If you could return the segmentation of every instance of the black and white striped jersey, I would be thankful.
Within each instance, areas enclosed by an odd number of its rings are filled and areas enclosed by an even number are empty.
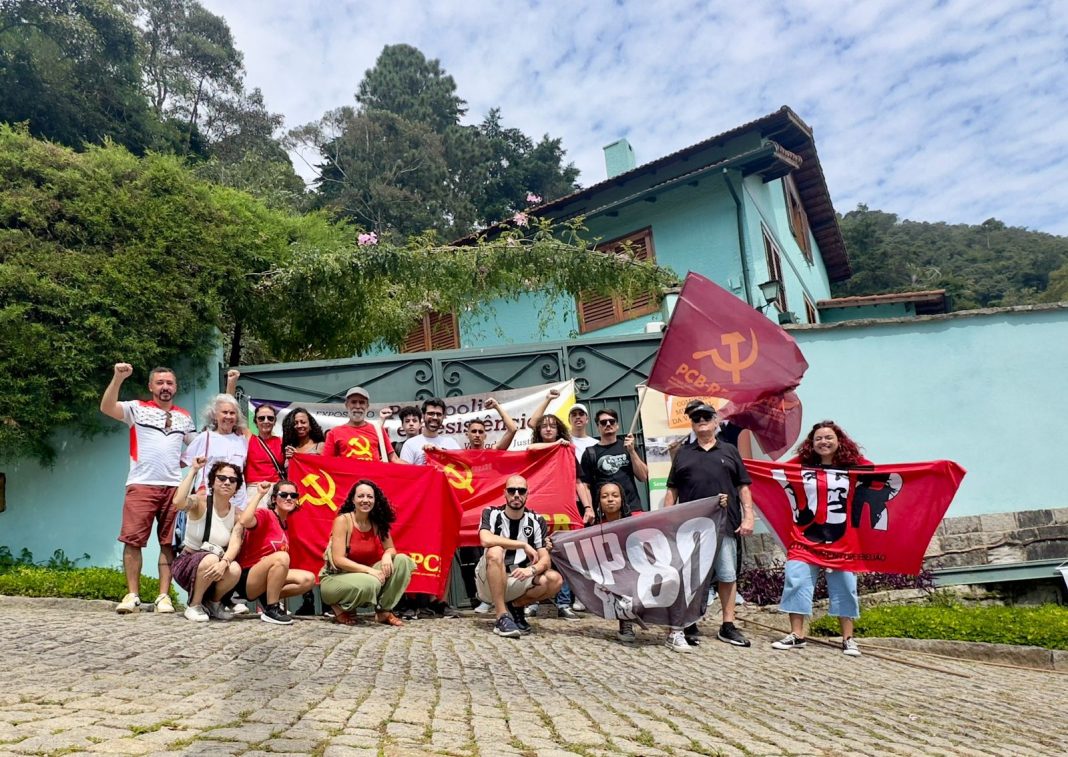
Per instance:
[[[535,550],[545,548],[548,531],[545,518],[529,510],[524,510],[521,518],[513,519],[508,517],[505,505],[484,508],[481,519],[480,530],[486,530],[495,535],[514,540],[528,542]],[[529,565],[528,555],[522,550],[506,550],[505,563],[507,570],[519,566],[524,567]]]

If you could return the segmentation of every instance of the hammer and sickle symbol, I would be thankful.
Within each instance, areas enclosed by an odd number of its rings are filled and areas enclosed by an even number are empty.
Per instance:
[[[337,508],[333,501],[336,491],[336,485],[333,478],[321,471],[327,482],[327,487],[325,491],[320,483],[320,474],[310,473],[301,478],[301,483],[306,487],[313,490],[318,496],[306,493],[299,498],[300,504],[310,503],[315,506],[326,506],[336,512]]]
[[[345,451],[345,457],[349,458],[356,457],[362,459],[372,459],[373,457],[370,444],[368,440],[363,438],[355,437],[348,440],[349,449]]]
[[[471,468],[463,463],[456,464],[452,463],[448,463],[444,467],[443,471],[448,479],[451,486],[458,489],[464,490],[473,495],[475,494],[472,484],[473,476],[473,472]]]
[[[741,383],[741,375],[744,370],[753,365],[757,359],[759,352],[758,339],[751,328],[749,340],[737,332],[730,332],[721,335],[721,344],[728,348],[729,360],[724,360],[718,349],[714,349],[698,352],[694,352],[692,356],[694,360],[699,360],[705,357],[709,357],[719,370],[731,373],[731,379],[734,384]],[[743,359],[740,354],[740,345],[747,341],[751,342],[751,347],[747,356]]]

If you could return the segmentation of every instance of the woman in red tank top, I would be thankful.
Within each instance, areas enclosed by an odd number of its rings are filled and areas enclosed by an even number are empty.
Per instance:
[[[397,553],[389,530],[396,517],[386,496],[376,484],[364,478],[352,487],[333,524],[330,542],[324,555],[324,567],[320,575],[320,590],[323,602],[332,606],[336,622],[352,626],[357,622],[356,611],[359,607],[374,607],[376,622],[399,627],[404,623],[391,612],[408,587],[414,566],[412,558]]]

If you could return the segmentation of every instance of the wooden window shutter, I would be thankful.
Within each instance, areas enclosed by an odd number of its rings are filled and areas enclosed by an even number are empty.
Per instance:
[[[620,296],[601,296],[591,295],[580,295],[577,304],[580,333],[585,333],[655,312],[660,308],[660,297],[655,294],[643,294],[627,304]],[[599,251],[622,251],[625,243],[630,242],[630,252],[637,261],[655,260],[651,229],[647,228],[626,236],[609,241],[598,246]]]
[[[801,202],[797,186],[791,174],[783,178],[784,193],[788,212],[789,225],[793,236],[808,263],[813,263],[812,251],[809,236],[809,227],[807,215]]]
[[[460,344],[457,316],[453,313],[443,313],[431,312],[424,316],[421,320],[405,337],[401,352],[406,353],[437,350],[458,349]]]
[[[770,234],[766,227],[763,231],[763,235],[769,278],[780,282],[779,296],[775,301],[780,312],[787,312],[787,307],[785,285],[782,272],[781,255],[778,246]]]

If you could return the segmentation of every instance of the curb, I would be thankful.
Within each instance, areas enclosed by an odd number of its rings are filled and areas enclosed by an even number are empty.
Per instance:
[[[866,644],[905,651],[923,652],[968,660],[1000,663],[1047,670],[1068,671],[1068,650],[1051,650],[1040,647],[977,642],[924,639],[857,637],[862,650]]]
[[[117,601],[107,600],[92,600],[71,598],[33,597],[0,595],[0,607],[27,608],[47,608],[78,612],[106,612],[113,613]],[[152,604],[148,602],[147,606],[142,604],[141,612],[151,612],[154,608]]]

